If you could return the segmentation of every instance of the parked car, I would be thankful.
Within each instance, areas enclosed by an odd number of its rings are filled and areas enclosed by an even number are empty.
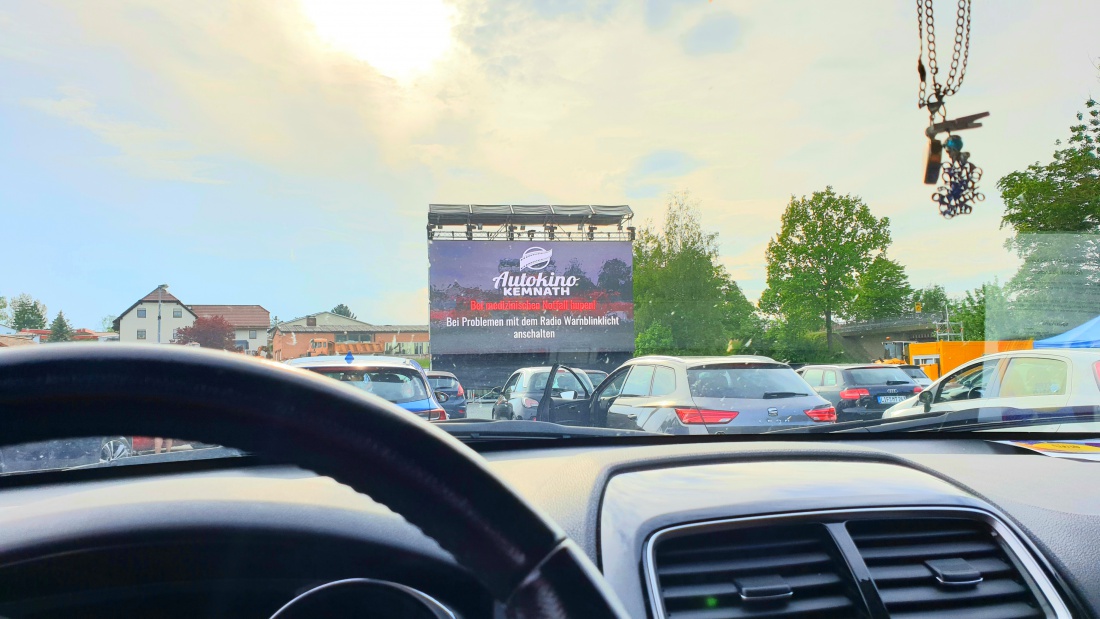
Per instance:
[[[630,360],[610,374],[587,402],[561,401],[551,395],[544,416],[549,421],[566,424],[585,425],[670,434],[718,434],[755,433],[799,426],[809,426],[836,421],[836,412],[829,402],[817,394],[788,365],[761,356],[693,357],[647,356]]]
[[[920,392],[922,388],[904,371],[897,365],[875,364],[832,364],[828,365],[812,364],[799,369],[799,374],[817,393],[828,400],[835,407],[838,422],[874,419],[879,419],[888,408]]]
[[[998,421],[1030,417],[1072,415],[1079,410],[1093,412],[1095,402],[1100,401],[1100,349],[1042,349],[1010,351],[986,355],[962,366],[935,381],[927,390],[892,407],[884,413],[884,417],[893,418],[928,412],[976,410],[976,421]],[[1072,425],[1072,431],[1083,431],[1082,424]]]
[[[930,387],[933,381],[928,376],[920,366],[907,364],[895,366],[903,370],[915,383],[924,389]]]
[[[433,391],[447,395],[447,399],[441,403],[449,419],[462,419],[467,417],[467,402],[465,390],[456,376],[448,372],[428,370],[426,374],[430,385]]]
[[[293,359],[284,362],[288,365],[309,370],[340,381],[383,398],[427,420],[447,420],[447,414],[441,403],[448,399],[445,393],[436,393],[431,389],[426,372],[417,362],[406,358],[366,355],[356,357],[350,354],[346,356],[323,356]]]
[[[548,385],[556,398],[572,400],[588,400],[594,391],[591,379],[581,370],[570,371],[563,367],[554,372],[554,380],[550,381],[552,366],[522,368],[514,371],[505,384],[493,408],[492,419],[512,419],[537,420],[539,404]]]

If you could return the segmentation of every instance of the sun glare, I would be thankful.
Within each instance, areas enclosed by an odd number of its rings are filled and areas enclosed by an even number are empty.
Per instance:
[[[452,9],[441,0],[301,0],[302,11],[312,23],[321,39],[336,48],[368,63],[381,73],[396,79],[405,79],[427,71],[452,45],[451,25]]]

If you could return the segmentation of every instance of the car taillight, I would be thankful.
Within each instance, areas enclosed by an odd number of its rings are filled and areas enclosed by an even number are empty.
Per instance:
[[[522,401],[523,406],[527,408],[538,408],[539,402],[533,399],[524,397]]]
[[[447,415],[445,410],[441,408],[436,409],[432,409],[428,411],[428,420],[438,420],[440,421],[447,420]]]
[[[1100,386],[1100,362],[1096,362],[1095,364],[1094,362],[1094,372],[1096,380],[1097,380],[1098,386]]]
[[[457,390],[456,397],[461,398],[465,396],[464,389],[461,384],[458,384]]]
[[[728,423],[738,416],[740,412],[732,411],[724,411],[703,409],[683,408],[676,408],[675,411],[681,422],[685,424],[723,424]]]
[[[870,395],[869,390],[862,388],[851,388],[840,391],[839,396],[841,399],[852,400],[857,400],[863,397],[869,397]]]
[[[923,391],[923,389],[920,385],[916,385],[914,388],[913,392],[914,394],[918,394]]]
[[[830,405],[823,405],[804,411],[807,416],[811,418],[815,422],[836,422],[837,418],[836,411],[834,407]]]

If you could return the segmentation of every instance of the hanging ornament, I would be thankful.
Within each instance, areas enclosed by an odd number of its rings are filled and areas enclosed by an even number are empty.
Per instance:
[[[982,170],[969,161],[970,153],[962,151],[962,139],[953,132],[982,127],[975,121],[990,116],[988,112],[947,120],[945,99],[958,91],[964,79],[967,65],[970,33],[970,0],[959,0],[953,53],[948,77],[943,83],[939,82],[932,0],[917,0],[918,22],[922,50],[917,62],[920,81],[917,106],[929,112],[929,126],[925,132],[929,142],[924,175],[924,183],[932,185],[942,181],[932,199],[938,204],[940,213],[945,219],[972,212],[972,203],[984,200],[984,195],[977,191],[977,184],[982,174]],[[927,38],[928,70],[925,65],[925,42]],[[942,160],[946,150],[949,161],[945,167]],[[938,136],[942,133],[948,134],[942,143]],[[933,92],[928,92],[929,78]]]

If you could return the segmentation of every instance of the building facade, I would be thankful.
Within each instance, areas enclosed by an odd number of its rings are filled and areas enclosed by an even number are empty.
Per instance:
[[[430,354],[428,325],[375,325],[329,312],[321,312],[279,323],[270,330],[271,351],[274,359],[281,361],[302,357],[351,352],[355,354],[382,354],[411,357],[426,357]]]
[[[221,316],[234,327],[236,348],[250,354],[260,354],[268,344],[267,333],[270,326],[270,313],[260,305],[187,305],[166,290],[157,288],[137,301],[123,312],[114,320],[114,328],[118,335],[118,341],[125,343],[152,344],[170,344],[179,329],[192,326],[199,317]]]

